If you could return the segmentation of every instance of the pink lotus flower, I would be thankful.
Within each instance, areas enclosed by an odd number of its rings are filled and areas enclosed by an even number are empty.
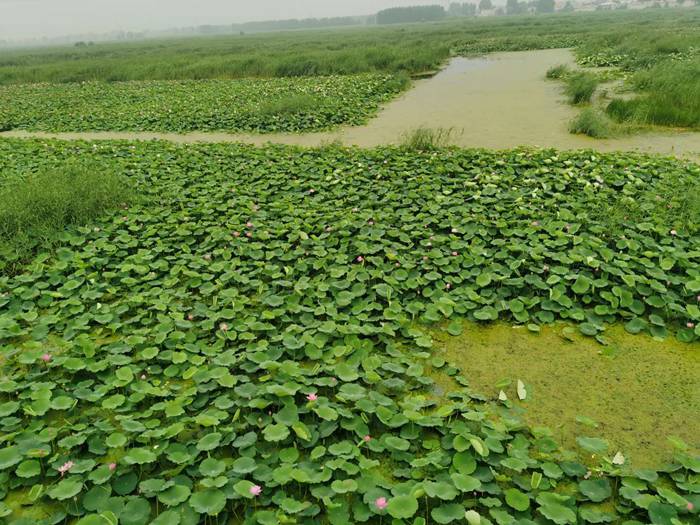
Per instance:
[[[140,380],[145,380],[147,376],[145,375],[147,374],[141,374],[140,378],[142,379]]]
[[[456,256],[455,257],[459,255],[458,252],[454,251],[452,252],[452,256]]]
[[[309,193],[311,194],[315,193],[315,189],[311,188],[310,190],[309,188]]]
[[[675,236],[677,235],[677,231],[675,230],[671,230],[670,233],[670,235]]]
[[[363,441],[366,442],[370,442],[372,438],[371,437],[370,435],[366,435],[363,437]]]
[[[375,505],[379,510],[383,510],[387,508],[388,503],[386,498],[384,497],[380,497],[375,500]]]
[[[395,265],[395,267],[400,267],[400,263],[398,262],[396,262]]]
[[[692,322],[688,322],[686,326],[687,326],[687,328],[691,329],[695,327],[695,324]]]
[[[117,465],[116,463],[110,463],[108,466],[108,467],[110,471],[114,471],[116,469]]]
[[[312,402],[317,400],[318,398],[317,394],[315,393],[311,393],[306,396],[306,398],[307,400]]]
[[[238,231],[234,231],[233,234],[233,236],[237,238],[240,237],[240,232]]]
[[[692,502],[688,502],[686,506],[686,509],[689,511],[693,511],[694,509],[695,508],[693,503]]]
[[[252,222],[247,222],[246,225],[247,228],[253,228],[253,226],[254,226]]]
[[[262,487],[258,485],[253,485],[249,490],[250,494],[254,496],[258,496],[260,495],[262,491]]]
[[[203,256],[204,260],[209,261],[210,261],[212,257],[210,254],[206,254]]]
[[[187,317],[188,320],[191,321],[194,319],[194,315],[192,314],[188,314]]]
[[[247,232],[246,235],[247,238],[252,238],[253,234],[252,236],[252,232]]]
[[[374,226],[374,222],[373,220],[369,220],[368,223],[368,225],[372,226],[373,224]]]
[[[357,262],[360,263],[364,262],[364,258],[362,256],[358,256],[356,259]]]
[[[543,271],[546,272],[548,272],[550,269],[548,265],[544,265],[543,267]]]
[[[58,468],[58,472],[60,472],[62,477],[66,472],[67,472],[74,466],[74,462],[70,461],[68,461]]]
[[[41,356],[41,360],[47,363],[50,361],[51,361],[52,357],[50,354],[46,353]]]
[[[221,331],[223,331],[225,332],[229,330],[229,325],[226,323],[220,323],[219,327]]]

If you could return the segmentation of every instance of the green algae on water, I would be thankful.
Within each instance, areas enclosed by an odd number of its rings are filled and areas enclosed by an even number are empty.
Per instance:
[[[564,324],[543,327],[537,335],[522,327],[514,327],[501,323],[486,325],[465,323],[463,333],[455,338],[442,331],[435,333],[437,353],[448,362],[460,368],[472,391],[481,393],[496,401],[502,390],[509,400],[500,409],[521,414],[530,425],[549,427],[565,449],[577,450],[576,436],[599,436],[609,441],[611,456],[620,450],[631,467],[660,467],[672,458],[673,446],[668,437],[679,438],[696,451],[700,446],[700,344],[687,345],[672,339],[659,341],[647,336],[627,334],[622,327],[611,327],[604,333],[609,345],[603,347],[593,339],[584,337]],[[516,392],[518,379],[524,383],[527,394],[522,402]],[[448,377],[436,378],[445,389],[453,388]]]

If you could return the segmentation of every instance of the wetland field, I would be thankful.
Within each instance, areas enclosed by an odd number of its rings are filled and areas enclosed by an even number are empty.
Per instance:
[[[247,34],[0,50],[0,524],[143,525],[405,524],[534,525],[625,524],[700,525],[700,7],[480,17],[402,25]]]

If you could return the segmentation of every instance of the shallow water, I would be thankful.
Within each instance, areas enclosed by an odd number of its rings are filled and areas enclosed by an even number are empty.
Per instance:
[[[604,348],[593,339],[580,336],[577,330],[562,324],[542,328],[541,334],[533,334],[523,327],[512,327],[503,323],[480,325],[466,323],[462,336],[453,337],[444,332],[436,333],[436,354],[458,367],[468,379],[471,390],[488,396],[495,401],[502,388],[518,412],[524,408],[523,418],[531,425],[549,427],[559,442],[568,450],[576,450],[575,436],[603,437],[611,443],[610,456],[621,450],[631,467],[659,467],[672,458],[673,448],[667,437],[678,436],[697,452],[700,447],[700,344],[683,344],[671,339],[662,342],[643,335],[629,336],[622,327],[611,327],[604,333],[610,344]],[[519,401],[515,390],[518,378],[526,384],[527,395],[525,401]],[[589,417],[598,424],[597,429],[578,422],[577,416]],[[435,377],[446,391],[454,386],[444,377]]]
[[[327,133],[257,135],[218,133],[130,133],[112,132],[90,133],[30,133],[19,131],[0,133],[0,136],[32,136],[74,139],[160,139],[178,142],[242,142],[261,144],[269,142],[313,146],[335,141],[348,145],[369,147],[400,142],[402,135],[422,126],[433,128],[450,128],[454,130],[453,145],[501,149],[523,146],[553,147],[560,149],[576,149],[589,148],[605,151],[638,151],[700,158],[700,133],[666,131],[642,134],[614,139],[602,140],[569,134],[568,124],[578,111],[565,103],[559,82],[545,80],[544,75],[549,67],[560,64],[573,64],[573,57],[569,49],[548,50],[491,54],[480,58],[454,58],[442,71],[432,78],[416,81],[411,89],[385,106],[379,114],[366,125],[357,127],[346,127]]]

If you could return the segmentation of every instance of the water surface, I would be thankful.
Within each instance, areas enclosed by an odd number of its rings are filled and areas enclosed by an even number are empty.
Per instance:
[[[604,333],[610,344],[604,347],[591,338],[581,336],[575,327],[564,324],[543,327],[541,333],[533,334],[523,327],[512,327],[504,323],[481,325],[466,323],[463,334],[455,338],[444,332],[435,333],[437,354],[460,368],[472,391],[483,394],[495,401],[502,390],[530,425],[550,427],[558,442],[570,450],[576,450],[575,436],[603,437],[611,443],[610,456],[621,450],[632,467],[659,467],[672,459],[673,448],[667,437],[679,437],[696,451],[700,449],[700,344],[684,344],[671,339],[659,341],[645,335],[630,335],[621,327],[611,327]],[[519,402],[516,390],[518,378],[526,384],[527,397]],[[457,387],[444,376],[436,378],[445,390]],[[593,427],[577,421],[578,415],[593,420],[599,426]]]
[[[177,142],[244,142],[256,144],[275,143],[316,146],[335,141],[348,145],[371,147],[400,142],[402,135],[420,127],[454,129],[453,144],[465,147],[505,149],[521,146],[553,147],[559,149],[577,149],[588,148],[604,151],[637,151],[700,158],[700,133],[670,131],[647,133],[605,140],[569,134],[568,123],[579,111],[565,103],[561,83],[544,79],[547,68],[561,64],[574,65],[572,51],[563,49],[500,53],[474,58],[456,57],[435,77],[416,81],[411,89],[388,104],[366,126],[344,127],[332,132],[300,134],[267,134],[191,133],[187,134],[142,132],[58,133],[32,133],[17,131],[0,133],[5,136],[32,136],[74,139],[162,139]]]

